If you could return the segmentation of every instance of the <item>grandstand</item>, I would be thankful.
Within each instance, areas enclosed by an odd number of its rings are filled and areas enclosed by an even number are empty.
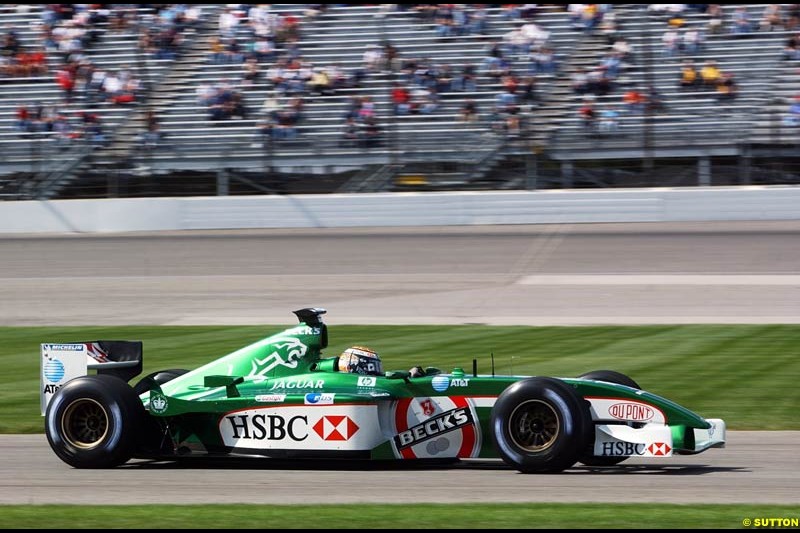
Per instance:
[[[794,183],[800,118],[793,122],[790,107],[799,93],[800,55],[786,54],[786,43],[799,32],[794,5],[781,5],[780,24],[762,27],[766,5],[724,5],[718,13],[688,7],[674,13],[638,4],[577,5],[572,12],[557,4],[531,10],[469,5],[335,5],[319,10],[296,4],[270,4],[268,9],[206,4],[188,16],[182,6],[103,8],[54,14],[47,5],[4,5],[0,14],[5,35],[13,34],[19,53],[46,48],[46,72],[25,71],[24,61],[6,53],[0,81],[0,139],[5,157],[0,168],[0,194],[5,199],[121,195],[413,190],[746,183]],[[690,61],[699,69],[713,61],[722,77],[714,84],[680,87],[681,67]],[[110,76],[136,80],[128,102],[111,96],[120,92],[94,87]],[[683,38],[695,31],[699,42],[667,47],[669,30]],[[71,64],[76,88],[67,96],[61,75]],[[587,75],[592,89],[576,91],[575,83]],[[76,31],[82,35],[78,52],[68,47]],[[641,95],[638,103],[625,102],[635,92]],[[631,47],[621,58],[620,41]]]

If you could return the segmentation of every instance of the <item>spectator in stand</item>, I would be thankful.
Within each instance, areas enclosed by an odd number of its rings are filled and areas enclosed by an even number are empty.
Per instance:
[[[585,33],[591,33],[600,21],[603,15],[599,4],[583,4],[582,11],[581,9],[580,23],[579,23]]]
[[[352,147],[359,145],[360,127],[354,117],[348,117],[346,120],[342,134],[342,140],[341,145]]]
[[[529,52],[530,46],[530,41],[523,31],[522,27],[515,28],[505,34],[503,38],[505,45],[505,54],[512,58],[525,55]]]
[[[715,88],[721,79],[722,74],[713,60],[707,60],[700,72],[703,86],[707,88]]]
[[[27,133],[33,131],[33,126],[30,118],[30,114],[28,108],[25,104],[20,104],[16,112],[16,129],[21,132]]]
[[[696,27],[691,27],[686,30],[683,39],[683,50],[685,53],[693,55],[698,53],[702,46],[704,36],[701,30]]]
[[[601,68],[605,68],[605,74],[609,79],[614,80],[619,76],[622,65],[622,61],[619,55],[613,52],[604,57],[601,63]]]
[[[161,139],[160,125],[154,111],[152,109],[148,109],[145,114],[145,131],[141,138],[144,146],[149,149],[154,148],[157,146]]]
[[[27,76],[41,76],[47,73],[48,69],[47,65],[46,52],[44,48],[40,48],[30,53],[20,53],[17,57],[20,70],[18,75]]]
[[[410,96],[409,91],[404,87],[398,83],[395,83],[391,95],[394,108],[394,113],[398,115],[405,115],[411,113]]]
[[[599,26],[600,32],[606,40],[609,45],[614,45],[618,39],[618,25],[616,20],[616,16],[613,12],[609,11],[602,14],[601,21]]]
[[[789,107],[787,115],[784,116],[783,120],[783,124],[787,126],[796,126],[800,125],[800,94],[794,97],[793,101]]]
[[[461,121],[468,124],[476,122],[478,118],[478,112],[477,105],[473,99],[466,99],[460,110],[459,114]]]
[[[539,74],[552,75],[556,74],[558,68],[553,50],[551,48],[544,46],[531,54],[531,62],[529,68],[529,73],[535,75]]]
[[[484,4],[475,4],[475,9],[469,14],[468,33],[482,35],[486,35],[487,31],[487,24],[488,12]]]
[[[587,74],[587,88],[589,92],[597,96],[605,96],[613,89],[612,81],[606,74],[604,66],[600,66],[593,69]]]
[[[679,84],[682,89],[694,89],[698,87],[700,79],[694,64],[690,59],[683,62],[681,70],[681,76]]]
[[[328,8],[328,4],[307,4],[307,7],[303,14],[310,20],[313,20],[322,15],[326,13]]]
[[[251,57],[255,57],[258,62],[263,62],[271,60],[275,57],[276,54],[274,42],[268,37],[264,36],[265,37],[260,37],[256,40],[251,42],[251,48],[250,53]]]
[[[634,88],[632,88],[623,95],[623,101],[627,113],[632,114],[638,114],[644,112],[646,99],[642,93]]]
[[[260,66],[256,58],[249,58],[244,65],[243,81],[242,85],[247,86],[251,86],[257,82],[260,76]]]
[[[453,77],[449,65],[437,65],[434,72],[434,87],[437,93],[450,93],[453,89]]]
[[[420,95],[418,108],[421,113],[426,114],[432,114],[437,111],[439,104],[439,97],[434,87],[430,89],[423,89],[418,93],[414,92],[419,95]]]
[[[371,116],[364,121],[361,131],[361,138],[362,146],[366,148],[377,146],[380,144],[382,134],[380,126],[379,126],[375,117]]]
[[[274,91],[268,93],[261,108],[262,113],[265,117],[269,118],[272,123],[276,122],[278,114],[281,108],[281,103],[279,99]]]
[[[335,90],[333,89],[331,80],[326,69],[318,67],[313,69],[311,77],[308,82],[309,92],[314,95],[327,96],[331,96],[335,94]]]
[[[623,62],[631,62],[633,57],[633,48],[628,41],[622,38],[618,38],[613,44],[611,48],[614,53],[618,54]]]
[[[536,87],[536,77],[532,76],[525,76],[522,80],[518,87],[519,100],[520,104],[526,104],[532,107],[537,102]]]
[[[581,107],[580,107],[578,112],[581,119],[583,129],[587,132],[593,132],[595,129],[595,123],[596,115],[594,107],[594,100],[586,99]]]
[[[663,50],[663,56],[670,57],[677,55],[679,53],[681,45],[681,37],[678,29],[670,25],[662,36]]]
[[[713,34],[720,34],[724,32],[724,12],[720,4],[709,4],[707,11],[707,15],[709,16],[708,29],[708,33]]]
[[[588,77],[584,68],[579,68],[571,75],[571,86],[574,93],[580,95],[586,94],[589,90],[588,83]]]
[[[800,24],[800,4],[791,4],[788,10],[785,23],[785,29],[788,31],[793,31],[797,29]]]
[[[518,4],[502,4],[501,7],[501,14],[502,18],[506,20],[510,20],[519,19],[521,16],[521,6]]]
[[[367,48],[363,56],[364,67],[368,70],[374,72],[380,69],[382,58],[382,53],[380,49],[377,45],[372,44],[367,46]]]
[[[383,50],[382,53],[383,69],[392,72],[396,72],[399,68],[399,52],[397,48],[388,41],[384,41],[382,46]]]
[[[619,112],[613,107],[609,107],[602,110],[600,114],[599,129],[602,132],[613,132],[618,130],[619,124],[618,122],[619,118]]]
[[[784,23],[780,4],[769,4],[764,10],[760,24],[761,31],[772,31],[777,28],[783,27]]]
[[[453,87],[457,90],[459,89],[465,91],[474,92],[477,90],[476,75],[476,69],[474,65],[470,63],[466,63],[462,68],[461,76],[453,82],[457,84]]]
[[[784,47],[783,52],[783,59],[792,60],[800,58],[800,43],[797,36],[791,36],[787,41]]]
[[[729,73],[723,76],[717,87],[717,99],[721,102],[734,100],[737,96],[738,88],[733,74]]]
[[[218,27],[220,36],[224,38],[231,38],[235,37],[240,20],[238,16],[234,13],[230,7],[225,7],[218,17]]]
[[[226,48],[219,37],[213,37],[210,42],[210,53],[209,57],[212,64],[218,65],[227,63],[227,57]]]
[[[731,30],[733,34],[744,35],[751,33],[752,29],[752,25],[749,14],[746,7],[742,6],[737,8],[732,17],[732,28]]]
[[[75,85],[74,69],[68,65],[62,67],[56,74],[56,83],[60,86],[64,93],[64,98],[66,102],[71,102]]]
[[[521,120],[518,108],[514,108],[506,114],[505,125],[505,132],[507,137],[514,138],[518,138],[521,134]]]
[[[453,18],[453,5],[449,4],[439,4],[436,10],[435,17],[435,22],[437,26],[436,33],[440,38],[449,37],[454,34],[453,27],[454,23]]]

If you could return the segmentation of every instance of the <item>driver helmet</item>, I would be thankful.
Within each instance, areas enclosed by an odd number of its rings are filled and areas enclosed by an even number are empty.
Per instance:
[[[338,363],[339,371],[353,373],[377,376],[383,375],[381,360],[376,352],[368,347],[358,346],[353,346],[345,350],[339,357]]]

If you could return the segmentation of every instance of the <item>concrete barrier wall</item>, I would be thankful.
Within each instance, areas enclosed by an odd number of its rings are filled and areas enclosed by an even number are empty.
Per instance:
[[[340,195],[257,196],[38,201],[0,202],[0,233],[114,232],[205,229],[449,225],[625,222],[800,219],[800,187],[759,187],[663,189],[622,189],[547,191],[400,193]]]

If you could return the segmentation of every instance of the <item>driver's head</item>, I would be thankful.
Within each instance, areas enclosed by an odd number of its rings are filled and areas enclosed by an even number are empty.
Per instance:
[[[354,346],[345,350],[339,357],[338,363],[339,371],[353,373],[378,376],[383,374],[382,365],[377,353],[373,350],[369,348],[361,346]]]

